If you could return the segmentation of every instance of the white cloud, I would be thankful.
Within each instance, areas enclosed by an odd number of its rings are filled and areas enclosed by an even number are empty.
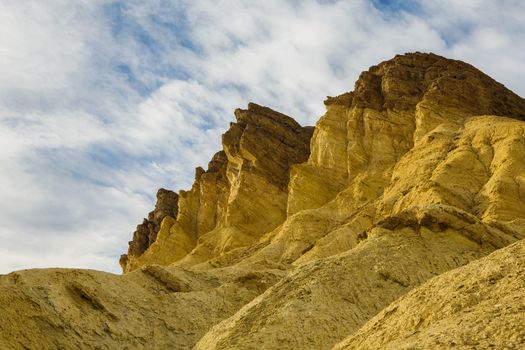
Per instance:
[[[290,114],[303,123],[313,124],[323,111],[323,97],[351,90],[359,72],[400,52],[431,51],[467,61],[523,95],[525,48],[521,36],[525,28],[525,4],[520,1],[419,1],[408,10],[375,8],[369,1],[204,1],[123,1],[7,0],[0,3],[0,153],[0,231],[0,273],[26,267],[59,266],[89,267],[118,272],[118,254],[124,252],[134,227],[152,206],[156,187],[188,188],[196,165],[204,166],[220,145],[220,136],[233,118],[233,109],[254,101]]]

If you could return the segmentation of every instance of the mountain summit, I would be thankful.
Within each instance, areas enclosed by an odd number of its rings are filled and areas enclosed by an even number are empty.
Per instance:
[[[187,191],[158,190],[155,209],[137,226],[127,253],[120,258],[123,276],[88,270],[62,269],[26,270],[0,276],[0,345],[7,348],[192,349],[352,349],[517,348],[525,344],[525,254],[525,130],[525,100],[467,63],[432,54],[409,53],[378,64],[361,74],[352,92],[325,99],[326,111],[314,127],[303,127],[288,116],[252,103],[234,112],[236,120],[222,137],[223,149],[214,155],[206,170],[197,167],[194,185]]]

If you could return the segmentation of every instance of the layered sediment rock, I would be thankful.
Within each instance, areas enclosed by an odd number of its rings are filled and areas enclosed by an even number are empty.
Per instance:
[[[178,210],[178,195],[174,192],[162,188],[157,191],[155,209],[148,214],[148,218],[143,218],[143,223],[138,225],[135,232],[133,234],[133,239],[129,243],[128,253],[121,256],[119,263],[124,269],[128,262],[129,256],[138,257],[142,255],[156,240],[163,220],[167,217],[171,218],[176,217]]]
[[[312,130],[273,110],[252,104],[234,113],[237,120],[223,136],[223,150],[214,156],[207,169],[198,168],[192,190],[179,192],[176,213],[164,210],[157,216],[156,237],[149,229],[150,219],[135,233],[127,259],[123,259],[124,277],[85,271],[22,271],[0,278],[0,304],[14,304],[19,312],[3,315],[0,341],[17,347],[31,347],[35,338],[48,347],[91,345],[148,348],[148,335],[155,348],[204,349],[336,349],[475,347],[517,347],[524,343],[522,331],[513,325],[523,323],[521,300],[525,299],[525,286],[519,274],[525,262],[522,252],[525,222],[525,101],[469,64],[430,54],[415,53],[397,56],[362,73],[353,91],[325,100],[327,111]],[[15,327],[31,318],[32,334]],[[58,335],[58,330],[82,328],[72,336]],[[78,319],[80,312],[89,312],[89,320]],[[513,304],[502,306],[498,299]]]
[[[158,238],[147,246],[147,250],[139,250],[135,247],[143,247],[141,230],[145,231],[144,224],[139,226],[130,245],[128,256],[121,259],[121,264],[125,273],[150,264],[160,264],[165,265],[183,260],[180,264],[191,265],[205,261],[240,247],[247,247],[255,242],[263,234],[273,229],[286,219],[287,191],[289,179],[289,170],[292,165],[308,160],[312,127],[302,127],[290,117],[265,107],[250,103],[247,110],[239,109],[235,111],[236,123],[231,123],[229,130],[222,137],[223,150],[215,154],[210,162],[206,171],[200,167],[196,169],[195,181],[190,191],[180,191],[178,198],[178,211],[162,218],[162,223],[158,227]]]

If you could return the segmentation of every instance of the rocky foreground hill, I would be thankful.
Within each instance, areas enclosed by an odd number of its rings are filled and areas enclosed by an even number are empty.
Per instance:
[[[256,104],[235,111],[236,121],[223,136],[223,149],[214,156],[206,170],[197,167],[193,188],[177,193],[162,189],[158,191],[156,207],[136,230],[127,253],[119,259],[125,273],[121,276],[90,270],[62,269],[23,270],[0,276],[0,348],[5,349],[479,349],[525,349],[525,240],[525,185],[525,100],[468,64],[431,54],[414,53],[397,56],[362,73],[353,91],[325,100],[326,112],[314,127],[302,127],[291,118]]]

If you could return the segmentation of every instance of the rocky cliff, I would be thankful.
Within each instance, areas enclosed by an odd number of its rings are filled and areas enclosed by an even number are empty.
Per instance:
[[[0,303],[6,311],[0,314],[0,344],[13,348],[87,348],[264,349],[491,348],[518,348],[525,343],[525,284],[523,280],[525,223],[525,100],[470,65],[431,54],[414,53],[397,56],[362,73],[353,91],[325,100],[326,111],[314,128],[300,126],[290,117],[254,104],[235,112],[236,121],[223,136],[223,149],[214,156],[206,170],[198,167],[192,189],[177,193],[165,190],[158,191],[156,208],[136,229],[127,254],[120,259],[125,274],[121,276],[86,270],[27,270],[0,276]]]
[[[286,219],[290,166],[307,161],[310,151],[310,143],[313,127],[302,127],[290,117],[250,102],[247,110],[237,109],[234,114],[237,120],[222,137],[223,150],[215,154],[206,171],[200,167],[196,169],[195,181],[190,191],[180,191],[178,198],[178,212],[176,194],[157,196],[156,208],[137,230],[129,244],[128,254],[122,256],[120,262],[125,273],[152,264],[166,265],[173,263],[192,265],[223,255],[240,247],[247,247],[256,243],[264,233],[271,231]],[[138,234],[146,228],[156,227],[158,235],[149,233],[149,244],[145,244],[144,234]],[[158,207],[176,209],[169,212],[165,210],[160,213]],[[136,249],[143,246],[148,249]]]

